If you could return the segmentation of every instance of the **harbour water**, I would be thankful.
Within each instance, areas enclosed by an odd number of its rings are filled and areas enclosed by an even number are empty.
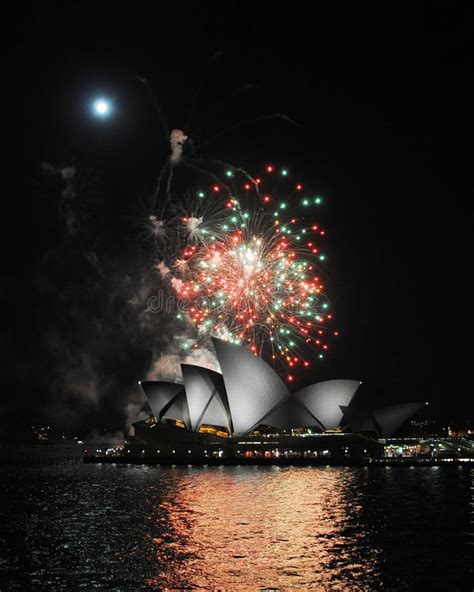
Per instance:
[[[474,470],[468,467],[174,467],[83,464],[81,446],[0,447],[0,590],[118,590],[123,591],[177,589],[233,590],[380,590],[472,590],[474,581]]]

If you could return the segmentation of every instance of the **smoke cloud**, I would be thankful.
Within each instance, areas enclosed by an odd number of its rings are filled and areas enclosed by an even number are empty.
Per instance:
[[[177,296],[182,280],[171,276],[169,269],[162,266],[157,270],[150,266],[146,267],[133,256],[128,260],[112,258],[89,253],[81,262],[81,286],[78,278],[58,283],[49,276],[47,281],[41,275],[41,300],[49,302],[41,324],[50,324],[41,341],[40,348],[44,363],[36,367],[40,380],[49,389],[48,409],[50,414],[61,420],[74,423],[74,414],[100,418],[104,421],[121,422],[126,426],[149,415],[148,407],[137,381],[147,379],[181,381],[180,363],[184,362],[218,369],[211,344],[198,334],[193,324],[185,319],[177,319]],[[69,260],[67,270],[61,270],[60,279],[65,273],[74,275],[79,268]]]
[[[133,212],[119,209],[116,195],[96,196],[94,177],[76,162],[55,164],[45,160],[40,167],[44,179],[49,185],[51,198],[55,197],[57,205],[57,231],[38,260],[34,275],[34,295],[35,307],[30,356],[17,371],[29,388],[34,385],[38,396],[31,396],[29,414],[63,426],[83,426],[126,427],[151,413],[138,382],[145,379],[182,381],[180,363],[189,363],[220,370],[209,337],[196,328],[179,306],[179,296],[187,269],[186,261],[176,256],[157,259],[136,235],[136,225],[130,222]],[[175,129],[171,136],[172,159],[179,160],[187,136]],[[154,229],[153,238],[165,233],[164,223],[151,213],[149,220]],[[198,232],[203,218],[190,216],[186,229],[188,236]],[[120,198],[123,205],[133,202],[125,195]]]
[[[170,162],[176,164],[181,160],[183,149],[185,143],[188,138],[182,130],[176,129],[172,129],[170,136],[170,141],[171,151]]]

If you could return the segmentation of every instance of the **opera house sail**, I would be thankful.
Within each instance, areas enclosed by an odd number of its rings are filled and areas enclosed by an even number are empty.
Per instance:
[[[295,455],[315,457],[334,454],[378,456],[381,449],[380,440],[391,436],[425,404],[417,402],[372,409],[362,408],[353,401],[361,384],[359,380],[336,379],[312,384],[292,393],[271,366],[243,346],[235,345],[219,339],[212,339],[222,373],[191,364],[182,364],[182,384],[160,381],[144,381],[140,383],[153,415],[150,419],[135,424],[137,441],[160,454],[202,456],[209,459],[213,456],[232,455],[239,457]]]

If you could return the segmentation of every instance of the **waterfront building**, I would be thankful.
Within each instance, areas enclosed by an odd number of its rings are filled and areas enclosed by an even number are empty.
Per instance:
[[[147,420],[134,424],[134,441],[148,453],[167,457],[232,458],[252,459],[337,457],[344,458],[382,457],[386,448],[378,439],[391,437],[400,426],[424,406],[424,402],[404,403],[381,408],[363,409],[352,403],[361,382],[357,380],[338,379],[315,383],[293,393],[274,370],[260,357],[256,356],[245,347],[214,339],[214,346],[222,374],[203,367],[186,364],[182,365],[183,382],[179,384],[160,381],[144,381],[140,383],[153,415]]]

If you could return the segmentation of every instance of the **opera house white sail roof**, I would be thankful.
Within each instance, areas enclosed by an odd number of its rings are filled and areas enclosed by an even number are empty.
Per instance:
[[[229,412],[222,375],[209,369],[187,364],[181,365],[190,418],[191,428],[194,431],[198,431],[202,424],[222,426],[226,428],[231,434],[231,415]]]
[[[203,425],[224,428],[230,436],[244,434],[264,425],[287,431],[298,428],[310,428],[315,431],[320,431],[349,428],[352,432],[373,431],[382,436],[390,436],[412,415],[422,407],[424,403],[408,403],[367,411],[350,404],[360,385],[361,381],[337,379],[312,384],[292,394],[277,373],[260,357],[254,355],[246,347],[234,345],[219,339],[212,339],[222,374],[199,366],[182,364],[183,384],[147,381],[140,383],[157,421],[168,419],[181,420],[188,430],[198,432]]]
[[[288,398],[290,394],[284,382],[272,368],[260,357],[254,355],[246,347],[236,346],[218,339],[212,339],[219,363],[221,367],[235,434],[239,434],[247,432],[259,423],[262,418],[279,404]]]
[[[341,405],[348,405],[362,382],[351,380],[331,380],[310,385],[302,389],[293,395],[296,400],[303,404],[318,421],[322,424],[325,429],[334,429],[338,427],[343,415],[339,407]]]
[[[162,418],[163,413],[176,397],[176,395],[184,390],[184,385],[174,383],[159,381],[142,381],[140,384],[146,396],[152,411],[158,421]]]

